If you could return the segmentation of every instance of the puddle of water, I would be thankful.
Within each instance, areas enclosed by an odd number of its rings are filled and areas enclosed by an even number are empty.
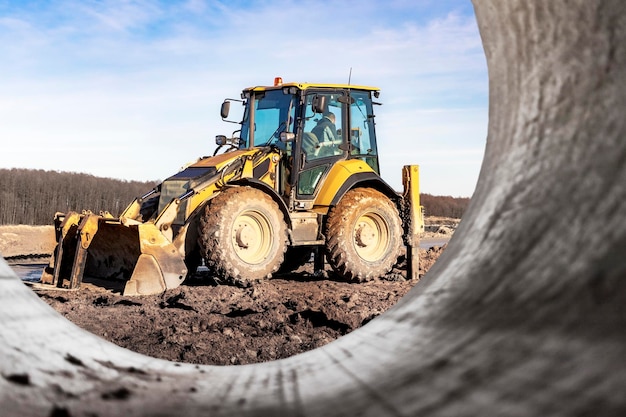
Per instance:
[[[420,245],[419,245],[421,249],[428,249],[434,246],[442,246],[448,243],[450,239],[450,237],[445,237],[441,238],[424,238],[420,239]]]
[[[33,282],[37,282],[40,280],[43,270],[48,264],[13,264],[15,265],[10,265],[11,269],[18,275],[18,277],[24,281]]]

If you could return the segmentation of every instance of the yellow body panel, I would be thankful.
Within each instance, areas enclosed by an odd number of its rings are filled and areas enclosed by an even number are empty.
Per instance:
[[[250,91],[265,91],[285,88],[291,87],[295,87],[301,90],[305,90],[311,88],[324,88],[347,89],[374,91],[381,90],[377,87],[371,86],[367,86],[344,84],[336,84],[314,83],[304,83],[290,82],[288,83],[284,83],[274,86],[259,86],[249,87],[244,89],[244,93]]]
[[[240,178],[252,178],[254,169],[266,160],[270,160],[267,172],[259,180],[274,188],[275,186],[275,174],[279,159],[276,153],[268,153],[255,160],[255,155],[258,155],[258,149],[253,148],[246,150],[240,150],[229,152],[201,160],[190,167],[205,167],[214,166],[218,171],[234,161],[245,159]],[[205,187],[198,188],[195,193],[191,198],[191,202],[187,206],[187,212],[184,218],[188,218],[196,209],[200,205],[222,188],[236,175],[235,171],[224,175],[222,179]]]
[[[314,203],[315,206],[322,206],[329,207],[336,194],[350,176],[360,173],[370,172],[375,173],[375,172],[365,161],[358,159],[351,159],[337,162],[331,168]]]
[[[191,167],[210,167],[214,166],[218,170],[234,160],[238,159],[241,156],[248,154],[252,155],[252,154],[256,153],[256,149],[250,149],[248,150],[237,150],[198,160],[198,161],[188,166]]]

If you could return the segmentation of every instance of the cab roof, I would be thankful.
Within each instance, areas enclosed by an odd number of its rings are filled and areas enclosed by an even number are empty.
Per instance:
[[[269,86],[257,86],[245,88],[244,92],[254,92],[274,90],[291,87],[295,87],[301,90],[304,90],[314,88],[343,89],[349,89],[371,91],[380,91],[379,87],[346,84],[315,83],[307,83],[309,82],[301,83],[293,82],[283,83],[281,79],[278,76],[273,85]]]

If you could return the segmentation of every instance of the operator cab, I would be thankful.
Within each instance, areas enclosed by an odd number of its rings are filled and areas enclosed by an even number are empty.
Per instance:
[[[294,192],[293,198],[303,207],[311,207],[306,202],[314,199],[331,167],[339,160],[355,158],[363,160],[379,175],[379,169],[372,96],[378,97],[378,88],[337,84],[284,83],[277,77],[273,86],[258,86],[245,89],[241,95],[244,111],[238,138],[233,138],[230,145],[239,149],[247,149],[255,147],[272,147],[280,150],[284,157],[285,186],[280,187],[283,195]],[[227,118],[231,100],[226,100],[222,107],[222,119]],[[225,141],[225,136],[218,136],[218,143]]]

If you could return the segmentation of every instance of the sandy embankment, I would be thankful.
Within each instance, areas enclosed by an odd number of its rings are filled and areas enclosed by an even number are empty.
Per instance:
[[[0,225],[0,255],[6,259],[9,264],[17,262],[24,263],[31,261],[39,263],[46,262],[54,250],[56,244],[55,239],[54,229],[53,225],[45,226],[13,225]]]

